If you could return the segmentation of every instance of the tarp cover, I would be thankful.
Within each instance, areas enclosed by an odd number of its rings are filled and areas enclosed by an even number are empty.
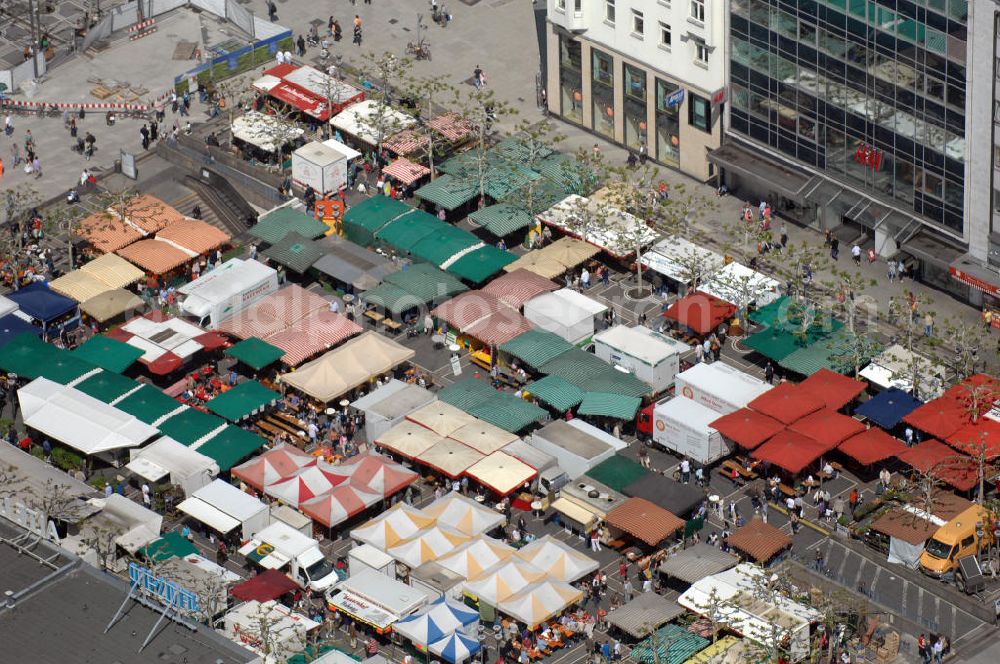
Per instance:
[[[231,594],[236,598],[243,601],[252,601],[265,602],[278,598],[282,595],[297,590],[298,586],[295,581],[279,570],[264,570],[253,577],[232,587]]]

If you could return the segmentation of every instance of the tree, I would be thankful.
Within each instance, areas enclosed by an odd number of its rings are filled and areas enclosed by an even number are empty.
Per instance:
[[[365,79],[372,87],[366,91],[366,98],[375,102],[372,106],[372,110],[367,116],[359,118],[375,137],[375,153],[380,154],[384,139],[402,128],[392,105],[396,89],[402,89],[401,82],[406,80],[413,61],[385,51],[382,55],[367,54],[363,56],[362,72]]]
[[[76,267],[74,244],[75,239],[78,235],[81,227],[81,223],[85,217],[85,210],[78,205],[72,205],[61,203],[46,209],[44,227],[49,238],[60,237],[65,241],[68,264],[70,271]]]
[[[497,99],[492,90],[482,89],[475,89],[458,102],[460,106],[459,115],[470,127],[474,136],[474,147],[469,151],[473,164],[470,175],[476,183],[480,202],[485,204],[487,182],[495,165],[496,157],[490,153],[491,143],[490,138],[492,128],[499,118],[516,112],[511,106]]]
[[[902,303],[891,297],[887,313],[884,320],[894,327],[900,327],[902,338],[897,340],[905,352],[896,354],[890,352],[886,359],[901,367],[893,372],[892,378],[904,380],[911,385],[911,392],[914,397],[926,400],[930,393],[935,392],[940,386],[939,381],[933,380],[934,366],[924,355],[924,350],[930,350],[932,346],[940,342],[935,336],[927,337],[919,328],[919,323],[911,311],[914,305],[918,311],[922,308],[929,308],[934,301],[926,295],[908,292],[912,299]]]
[[[405,95],[416,101],[415,106],[420,123],[414,131],[420,137],[426,139],[426,144],[424,148],[432,181],[437,177],[436,169],[435,152],[437,145],[437,132],[427,124],[437,116],[437,103],[441,98],[449,95],[453,98],[457,98],[458,92],[447,80],[444,76],[433,76],[407,79],[404,84]]]
[[[117,559],[117,538],[121,536],[121,530],[95,520],[91,520],[82,525],[79,540],[85,549],[92,551],[97,559],[99,568],[103,571],[110,570]]]
[[[866,307],[869,315],[863,321],[859,316],[859,308],[864,304],[870,304],[870,298],[863,297],[862,292],[865,287],[877,285],[874,279],[865,279],[860,273],[833,269],[833,278],[823,284],[836,295],[832,309],[841,313],[846,320],[847,338],[847,346],[834,349],[833,357],[838,357],[850,367],[855,378],[880,347],[870,333],[874,331],[874,326],[869,324],[877,320],[877,310],[873,307]]]
[[[18,494],[23,486],[24,478],[19,475],[15,466],[6,464],[0,464],[0,499],[12,496]],[[0,435],[4,435],[6,432],[2,430],[4,423],[10,422],[12,427],[14,423],[10,420],[0,419]]]

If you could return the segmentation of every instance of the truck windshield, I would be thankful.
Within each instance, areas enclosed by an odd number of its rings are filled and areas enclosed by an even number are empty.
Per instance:
[[[311,581],[319,581],[335,571],[332,566],[324,557],[305,569],[306,570],[308,577]]]
[[[930,555],[940,559],[947,559],[952,551],[952,546],[944,543],[939,540],[933,538],[927,542],[926,550]]]

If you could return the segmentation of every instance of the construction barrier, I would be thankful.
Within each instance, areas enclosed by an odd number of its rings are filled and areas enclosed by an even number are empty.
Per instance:
[[[155,24],[157,19],[152,18],[134,24],[128,27],[127,31],[130,33],[141,32],[146,28]]]
[[[147,111],[150,107],[144,104],[112,103],[77,103],[47,102],[5,98],[0,103],[0,107],[9,108],[24,108],[33,109],[54,107],[62,110],[69,109],[102,110]]]
[[[129,36],[129,41],[135,41],[144,37],[148,36],[157,32],[157,28],[154,27],[150,29],[143,32],[136,33]]]

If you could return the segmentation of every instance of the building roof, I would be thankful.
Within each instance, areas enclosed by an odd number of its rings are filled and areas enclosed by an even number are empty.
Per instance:
[[[685,484],[656,473],[648,473],[624,487],[622,491],[626,496],[643,498],[661,507],[674,514],[682,517],[690,514],[705,500],[704,492],[689,484]]]
[[[605,520],[609,525],[625,532],[651,546],[656,546],[678,530],[684,527],[684,521],[670,512],[643,498],[633,497],[628,499],[608,513]]]
[[[165,241],[154,239],[140,240],[118,250],[119,255],[152,274],[161,275],[177,268],[192,260],[191,252],[186,252]]]
[[[874,427],[849,438],[838,446],[838,450],[863,465],[869,465],[896,456],[906,449],[905,445],[899,440],[881,429]]]
[[[726,570],[736,566],[739,561],[736,557],[715,547],[705,543],[697,543],[691,546],[665,558],[659,567],[660,573],[687,583],[692,584],[700,579]]]
[[[196,219],[183,218],[175,221],[157,233],[157,239],[164,240],[181,248],[200,254],[205,254],[230,242],[231,236],[218,228],[204,221]]]
[[[673,600],[656,593],[641,593],[629,602],[609,612],[606,620],[612,625],[620,629],[635,638],[642,638],[648,635],[656,629],[683,614],[686,610]]]
[[[6,587],[18,594],[36,583],[41,585],[16,600],[16,610],[6,610],[0,623],[0,639],[10,651],[28,654],[34,661],[79,664],[102,661],[139,664],[149,661],[151,656],[164,664],[236,664],[256,661],[257,655],[210,629],[196,632],[167,620],[154,629],[160,618],[160,612],[140,604],[130,603],[126,620],[117,623],[105,633],[108,622],[128,592],[128,586],[117,578],[79,561],[68,552],[43,541],[36,545],[35,553],[50,560],[57,567],[56,571],[20,554],[9,546],[0,546],[0,565],[4,570]],[[0,534],[7,539],[16,539],[22,532],[0,520]],[[154,634],[148,650],[138,654],[139,646],[150,632]]]
[[[732,440],[745,449],[754,449],[770,438],[784,429],[784,425],[776,419],[747,408],[743,408],[718,418],[712,422],[711,426],[728,439]]]
[[[729,545],[760,563],[766,563],[792,544],[791,538],[777,528],[759,519],[755,518],[731,534],[728,539]]]

